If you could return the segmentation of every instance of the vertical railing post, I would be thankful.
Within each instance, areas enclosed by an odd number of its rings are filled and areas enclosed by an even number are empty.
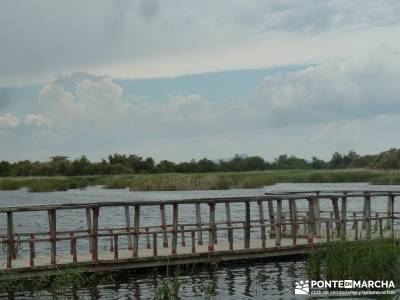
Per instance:
[[[71,252],[72,255],[73,263],[76,263],[77,261],[77,240],[75,236],[72,236],[71,240],[71,244],[72,250],[71,248],[72,252],[71,250],[72,254]]]
[[[332,197],[331,200],[333,208],[334,219],[336,220],[335,225],[336,232],[336,236],[340,236],[340,216],[338,202],[338,198],[336,197]]]
[[[98,261],[98,226],[99,212],[100,208],[98,207],[93,207],[92,210],[93,219],[92,222],[93,227],[92,230],[92,237],[93,245],[92,260],[94,261]]]
[[[133,247],[133,257],[138,257],[139,235],[140,233],[139,231],[140,227],[140,207],[139,205],[135,205],[134,208],[134,228]]]
[[[371,215],[371,197],[369,193],[365,192],[364,201],[364,205],[363,224],[363,229],[366,229],[366,238],[369,239],[371,238],[371,219],[370,221]]]
[[[178,204],[174,203],[173,206],[173,215],[172,234],[172,245],[171,247],[172,251],[172,255],[177,255],[177,249],[178,231]]]
[[[257,200],[259,218],[260,226],[260,233],[262,248],[265,248],[266,246],[266,235],[265,230],[266,232],[265,225],[265,221],[264,214],[263,203],[260,199],[258,202]]]
[[[393,193],[389,193],[388,197],[387,206],[387,218],[388,216],[387,223],[387,229],[388,227],[391,231],[391,237],[393,240],[394,236],[394,205],[395,195],[394,197]]]
[[[89,242],[89,252],[92,253],[93,251],[93,238],[91,237],[93,228],[92,220],[92,216],[90,208],[86,208],[85,211],[87,227],[87,231],[90,236],[88,240]]]
[[[153,234],[153,256],[157,256],[158,255],[157,250],[158,250],[157,247],[157,234],[155,231]]]
[[[358,239],[358,220],[355,220],[354,223],[354,240],[357,241]]]
[[[14,229],[13,216],[13,212],[9,211],[7,211],[7,268],[11,268],[12,264],[11,266],[12,259],[14,255]]]
[[[147,226],[145,230],[146,232],[146,247],[147,249],[151,249],[150,238],[149,229]]]
[[[114,234],[113,238],[114,242],[114,259],[119,259],[119,246],[118,242],[119,236],[118,234]]]
[[[198,243],[199,245],[203,245],[202,224],[201,211],[201,207],[200,203],[196,203],[195,206],[196,218],[196,222],[198,230],[197,229]]]
[[[130,215],[130,209],[128,205],[126,205],[125,207],[124,205],[125,219],[125,224],[126,230],[128,234],[128,250],[132,250],[133,249],[132,240],[131,230]]]
[[[164,204],[160,204],[160,210],[161,222],[161,226],[163,233],[163,246],[164,248],[168,248],[168,238],[166,222],[165,206]]]
[[[191,231],[191,253],[194,253],[192,254],[196,253],[196,249],[195,236],[195,231]]]
[[[247,201],[245,203],[245,229],[244,234],[245,232],[244,241],[244,247],[245,249],[249,249],[250,247],[250,203],[251,202]]]
[[[344,241],[346,240],[346,227],[347,221],[346,223],[347,207],[347,198],[346,196],[342,196],[341,199],[341,236],[341,240]]]
[[[185,230],[184,225],[181,225],[181,243],[182,247],[185,247],[186,246],[185,237]]]
[[[314,200],[314,206],[315,212],[314,210],[315,224],[315,234],[318,236],[322,235],[321,234],[321,225],[319,221],[320,221],[320,205],[319,192],[316,193],[317,197]]]
[[[208,250],[210,251],[214,251],[214,243],[215,237],[214,239],[215,220],[215,202],[210,202],[209,204],[208,202],[209,208],[209,235]]]
[[[50,245],[51,257],[51,263],[52,265],[56,264],[56,210],[52,209],[49,209],[48,212],[49,228],[49,232],[51,247]]]
[[[307,198],[308,204],[308,215],[309,219],[308,222],[309,226],[309,230],[308,231],[309,235],[314,236],[316,232],[315,215],[314,200],[315,200],[312,196],[311,198]]]
[[[275,217],[274,213],[273,200],[269,200],[267,201],[268,205],[269,218],[270,226],[270,239],[274,238],[275,236]]]
[[[225,202],[226,221],[227,230],[228,236],[229,250],[233,250],[233,230],[232,226],[231,215],[230,202]]]
[[[330,227],[330,221],[327,221],[326,224],[326,241],[328,244],[331,240]]]
[[[291,233],[292,237],[293,245],[296,245],[297,243],[297,217],[296,212],[295,199],[289,199],[289,210],[291,226]]]
[[[277,220],[275,226],[275,230],[276,236],[275,234],[276,242],[276,246],[279,247],[281,246],[281,230],[282,212],[282,201],[281,199],[277,199]]]

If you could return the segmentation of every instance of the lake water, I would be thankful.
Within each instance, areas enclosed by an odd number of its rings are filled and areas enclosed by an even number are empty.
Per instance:
[[[292,261],[271,261],[262,263],[240,264],[219,267],[213,271],[198,270],[179,276],[179,280],[182,284],[180,295],[182,299],[204,299],[202,290],[205,285],[213,286],[213,299],[299,299],[292,294],[295,281],[307,279],[307,266],[305,261],[301,260]],[[12,191],[0,191],[0,207],[48,204],[71,203],[84,203],[108,201],[163,200],[174,199],[240,196],[258,196],[267,191],[296,190],[341,190],[345,189],[366,190],[393,190],[400,191],[400,186],[373,186],[366,184],[282,184],[262,189],[244,189],[213,191],[133,192],[126,190],[106,190],[99,187],[91,187],[85,190],[70,190],[65,192],[43,193],[28,193],[24,190]],[[82,289],[77,291],[67,290],[60,292],[44,291],[35,294],[37,298],[96,299],[152,299],[154,295],[154,283],[159,283],[164,280],[163,276],[158,276],[156,281],[149,275],[142,274],[107,285],[100,285],[87,289]],[[16,232],[26,232],[46,229],[48,225],[47,214],[43,212],[30,212],[22,214],[16,214],[14,222]],[[57,230],[85,229],[86,224],[82,210],[70,211],[62,211],[57,214]],[[114,208],[103,211],[99,220],[99,227],[108,227],[111,223],[115,227],[124,225],[124,213],[122,209]],[[159,212],[144,208],[141,213],[141,227],[155,222],[153,218],[160,219]],[[179,212],[179,222],[187,223],[193,220],[193,205],[183,205]],[[241,204],[231,206],[233,220],[243,220],[244,209]],[[383,211],[386,207],[386,201],[372,201],[372,211],[378,210]],[[224,209],[217,206],[216,219],[224,220]],[[349,201],[348,210],[359,209],[363,206],[353,201]],[[60,243],[58,253],[69,252],[68,243]],[[33,295],[23,293],[11,296],[20,299],[28,299]],[[5,233],[5,218],[0,218],[0,232]],[[330,202],[321,200],[321,210],[330,208]],[[37,248],[38,254],[48,252],[47,247]],[[298,204],[298,209],[306,209],[306,202]],[[5,252],[0,249],[0,260],[5,259]],[[167,222],[171,223],[171,213],[167,211]],[[202,212],[207,216],[208,208],[204,205]],[[23,249],[20,255],[27,255],[27,249]],[[399,199],[396,198],[395,208],[399,207]],[[256,212],[257,207],[252,205],[251,210]],[[121,239],[121,248],[127,242]],[[78,251],[85,246],[78,244]]]

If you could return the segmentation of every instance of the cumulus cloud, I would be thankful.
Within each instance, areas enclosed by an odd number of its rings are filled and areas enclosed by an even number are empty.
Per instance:
[[[5,113],[7,114],[0,115],[0,129],[3,128],[14,128],[20,125],[20,119],[14,115],[13,115],[9,113]]]
[[[264,118],[268,119],[268,124],[274,126],[283,126],[288,124],[305,123],[320,123],[334,120],[366,118],[383,114],[400,114],[400,101],[398,96],[400,92],[400,55],[385,52],[372,55],[365,58],[349,59],[326,63],[283,75],[268,76],[256,88],[254,100],[248,103],[244,111],[248,113],[250,117],[256,117],[261,111]]]

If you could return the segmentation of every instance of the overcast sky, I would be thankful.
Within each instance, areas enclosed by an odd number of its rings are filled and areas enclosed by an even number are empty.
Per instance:
[[[64,154],[74,158],[84,154],[94,161],[113,153],[131,153],[178,161],[207,157],[211,159],[231,157],[236,153],[260,155],[269,160],[284,152],[309,159],[314,155],[327,159],[334,151],[345,152],[353,150],[363,154],[374,153],[399,146],[400,108],[400,0],[382,0],[292,1],[288,0],[254,1],[245,0],[193,1],[185,0],[99,1],[55,1],[51,0],[11,1],[0,0],[0,160],[45,160],[56,154]]]

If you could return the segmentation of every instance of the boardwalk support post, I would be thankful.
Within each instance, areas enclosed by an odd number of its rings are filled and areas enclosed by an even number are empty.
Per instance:
[[[233,231],[231,217],[231,213],[230,204],[229,202],[225,202],[226,221],[227,230],[228,236],[229,250],[233,250]]]
[[[138,257],[139,236],[140,217],[140,207],[139,205],[135,205],[134,208],[134,229],[133,248],[133,257]]]
[[[211,251],[209,252],[214,251],[214,245],[215,237],[214,239],[215,221],[215,204],[214,202],[210,202],[209,205],[209,237],[208,250]]]
[[[200,245],[203,245],[202,228],[201,212],[201,208],[200,203],[196,203],[195,205],[196,219],[198,231],[197,229],[198,240],[198,244]]]
[[[125,219],[125,224],[126,230],[128,234],[128,250],[132,250],[133,248],[132,239],[132,235],[130,234],[131,230],[130,216],[130,212],[129,207],[127,204],[125,207],[124,205]]]
[[[245,226],[244,247],[245,249],[249,249],[250,247],[250,202],[246,201],[245,204]]]
[[[56,210],[52,209],[50,209],[49,211],[48,209],[49,228],[50,234],[49,232],[51,247],[50,245],[51,257],[51,263],[52,265],[56,264]]]
[[[160,204],[160,208],[161,224],[161,228],[163,231],[163,246],[164,248],[168,248],[168,238],[166,224],[165,206],[164,204]]]

